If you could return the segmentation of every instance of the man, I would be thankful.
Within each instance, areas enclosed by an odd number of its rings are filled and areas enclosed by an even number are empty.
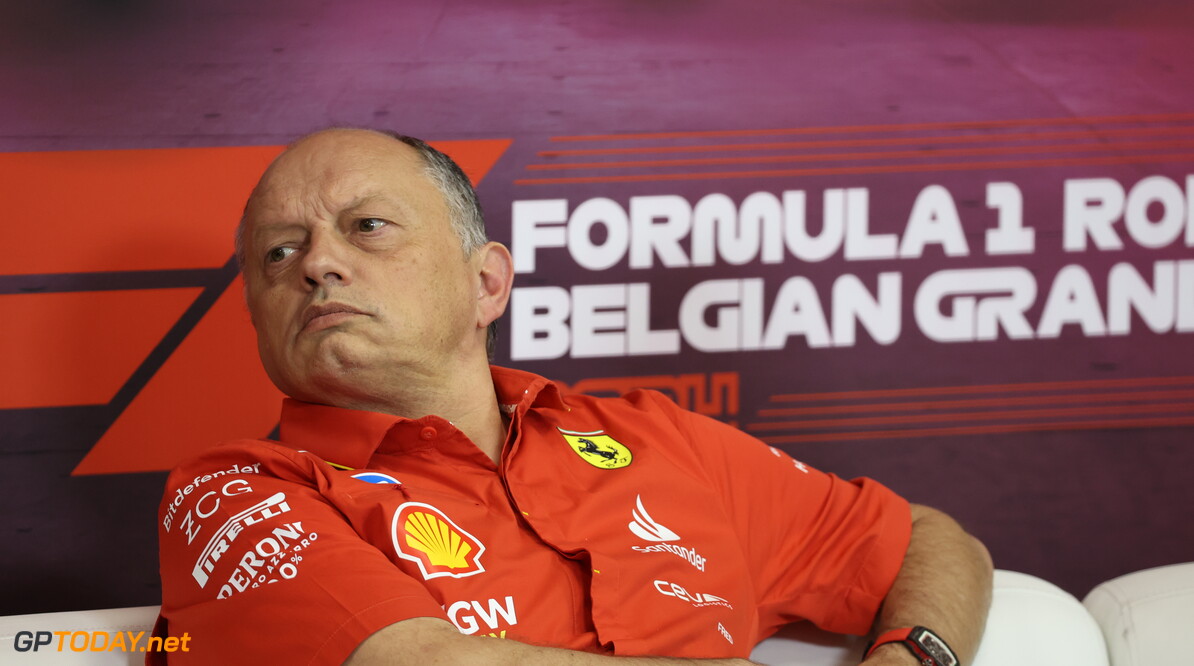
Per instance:
[[[513,276],[510,252],[486,239],[473,192],[455,164],[418,140],[365,130],[332,129],[299,139],[270,166],[248,201],[237,244],[261,359],[271,379],[290,397],[283,406],[279,442],[237,441],[213,449],[171,474],[161,509],[163,604],[157,634],[191,636],[189,657],[200,663],[242,663],[585,664],[620,658],[672,664],[717,657],[739,664],[756,642],[787,622],[808,618],[826,629],[857,634],[925,626],[967,662],[977,647],[989,602],[991,566],[985,549],[944,514],[908,504],[869,479],[848,483],[805,466],[723,424],[681,410],[657,393],[637,392],[618,400],[566,395],[543,377],[488,366],[488,329],[506,307]],[[869,666],[918,664],[901,631],[882,639],[864,662]]]

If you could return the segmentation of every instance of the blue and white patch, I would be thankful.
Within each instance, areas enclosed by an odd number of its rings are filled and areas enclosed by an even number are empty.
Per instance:
[[[383,473],[377,472],[363,472],[352,475],[352,478],[375,484],[388,484],[401,485],[401,482],[393,477]]]

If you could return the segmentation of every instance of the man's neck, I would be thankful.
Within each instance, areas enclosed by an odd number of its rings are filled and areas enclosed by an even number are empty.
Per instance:
[[[427,415],[436,415],[449,421],[497,464],[506,435],[507,425],[502,416],[488,363],[475,363],[468,367],[448,373],[437,373],[416,378],[406,377],[401,384],[379,394],[344,396],[330,404],[347,408],[393,414],[409,418],[417,418]]]
[[[435,414],[447,419],[498,465],[507,430],[507,424],[503,419],[490,372],[487,365],[483,377],[479,375],[473,379],[474,385],[466,391],[454,391],[443,394],[438,410],[426,410],[425,414]]]

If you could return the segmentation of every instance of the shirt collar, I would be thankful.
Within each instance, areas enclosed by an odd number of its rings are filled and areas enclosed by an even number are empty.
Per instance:
[[[550,408],[566,409],[559,387],[553,382],[543,377],[524,371],[496,366],[490,366],[491,374],[500,407],[506,412],[522,414],[532,406]]]
[[[280,425],[280,440],[287,446],[312,453],[327,461],[352,468],[368,468],[370,460],[394,425],[425,421],[436,417],[413,419],[381,413],[334,407],[285,398],[282,405]],[[500,408],[513,418],[520,418],[530,407],[566,408],[559,387],[551,381],[532,373],[490,365],[491,375]]]
[[[402,417],[381,413],[332,407],[287,398],[283,400],[279,432],[282,443],[295,449],[310,452],[327,461],[352,468],[368,467],[368,462],[386,434],[396,423],[406,420]]]

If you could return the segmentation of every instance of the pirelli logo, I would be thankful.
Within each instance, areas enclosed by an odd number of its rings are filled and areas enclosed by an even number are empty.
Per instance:
[[[192,575],[201,588],[206,586],[209,579],[209,575],[223,555],[230,549],[232,544],[243,531],[247,527],[290,511],[283,492],[279,492],[231,517],[219,528],[206,545],[193,568]]]

